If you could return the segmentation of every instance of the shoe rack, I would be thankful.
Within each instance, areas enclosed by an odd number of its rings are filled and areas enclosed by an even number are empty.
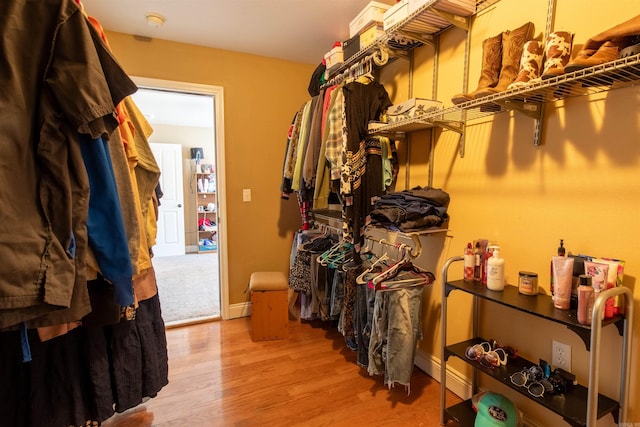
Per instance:
[[[579,96],[590,95],[640,84],[640,53],[630,56],[555,77],[530,83],[523,87],[516,88],[459,104],[436,112],[431,112],[370,131],[371,135],[382,135],[400,139],[406,138],[413,132],[433,128],[447,129],[460,135],[460,156],[464,157],[464,134],[466,123],[492,115],[513,111],[536,121],[533,144],[537,146],[541,144],[545,106],[548,103]],[[553,31],[553,22],[556,0],[548,0],[546,35]],[[469,44],[467,35],[467,45],[464,68],[465,82],[462,91],[466,92],[466,78],[468,71]]]
[[[598,419],[611,414],[615,422],[625,426],[627,421],[626,413],[628,408],[629,375],[633,314],[633,295],[630,289],[625,287],[612,288],[600,294],[594,303],[592,325],[582,325],[577,322],[576,310],[555,310],[550,296],[542,294],[531,296],[519,294],[517,286],[506,285],[504,291],[491,291],[479,282],[448,281],[448,270],[452,264],[463,261],[464,257],[458,256],[447,260],[442,267],[441,348],[441,425],[445,425],[449,419],[455,420],[464,427],[474,425],[475,416],[470,399],[450,407],[446,406],[446,367],[449,357],[456,357],[473,367],[472,395],[476,393],[476,371],[490,377],[562,417],[569,425],[595,427]],[[527,389],[512,384],[510,378],[512,374],[538,364],[520,356],[515,359],[509,358],[505,366],[489,368],[464,356],[467,347],[488,340],[479,336],[478,320],[480,309],[480,300],[522,312],[545,321],[563,325],[581,337],[590,355],[588,385],[575,384],[562,394],[553,394],[534,397],[528,394]],[[617,401],[598,393],[599,380],[600,340],[602,327],[614,324],[623,338],[620,371],[620,397]],[[464,292],[473,296],[473,335],[471,339],[447,345],[447,315],[449,294],[454,291]],[[625,305],[625,314],[602,320],[606,300],[617,295],[624,295]]]
[[[392,134],[399,138],[398,133],[407,133],[435,127],[441,127],[463,134],[465,122],[508,111],[515,111],[538,121],[534,138],[534,145],[540,145],[544,104],[572,97],[588,95],[640,84],[640,55],[635,55],[548,79],[532,83],[523,88],[517,88],[460,104],[435,113],[430,113],[405,121],[382,127],[371,132],[371,134]]]

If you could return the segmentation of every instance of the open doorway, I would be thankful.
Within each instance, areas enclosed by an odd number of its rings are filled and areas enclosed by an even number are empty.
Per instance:
[[[222,318],[228,313],[225,227],[221,220],[224,216],[224,170],[223,93],[220,87],[133,77],[139,89],[132,97],[153,128],[149,141],[161,171],[161,187],[163,195],[160,199],[157,242],[155,246],[153,263],[156,274],[163,317],[168,327]],[[201,188],[205,182],[207,189]]]

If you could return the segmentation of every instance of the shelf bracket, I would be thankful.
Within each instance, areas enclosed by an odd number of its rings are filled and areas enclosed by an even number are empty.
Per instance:
[[[430,10],[432,11],[453,25],[464,30],[468,31],[470,26],[470,17],[465,17],[448,12],[443,11],[438,9],[434,7]]]
[[[462,114],[460,123],[459,121],[460,130],[458,131],[459,135],[458,147],[459,157],[463,159],[465,155],[466,139],[465,135],[466,123],[466,119],[467,111],[463,109]]]
[[[432,122],[434,125],[450,130],[459,134],[463,134],[463,122],[459,121],[447,120],[442,120],[434,119]]]
[[[445,296],[448,297],[450,293],[454,290],[455,290],[455,288],[451,286],[447,283],[443,286],[445,286]]]
[[[567,328],[572,331],[580,337],[583,341],[585,345],[586,350],[590,352],[590,348],[591,334],[590,330],[578,327],[574,327],[570,325],[567,325]]]
[[[406,60],[410,60],[408,52],[404,50],[396,49],[393,48],[389,46],[386,46],[386,49],[396,58],[400,58]]]
[[[458,145],[458,149],[460,158],[464,158],[465,152],[465,135],[463,131],[460,135]]]
[[[543,130],[543,121],[544,113],[546,108],[546,104],[542,104],[539,117],[536,120],[536,124],[534,136],[534,146],[538,147],[541,143],[542,134]]]
[[[377,136],[381,136],[386,137],[393,140],[407,140],[407,134],[406,132],[396,131],[389,131],[387,132],[374,133],[371,135]]]
[[[508,99],[504,100],[495,100],[491,102],[498,104],[508,109],[517,111],[534,119],[540,119],[541,115],[542,108],[542,104],[538,102],[532,102],[524,100],[511,100]]]
[[[538,102],[533,102],[525,100],[511,100],[508,99],[504,100],[496,100],[492,102],[510,110],[514,110],[531,118],[536,120],[536,123],[534,137],[534,146],[539,146],[541,139],[543,122],[542,118],[544,114],[545,104]]]
[[[435,46],[434,37],[428,34],[422,34],[410,31],[398,31],[397,33],[410,39],[415,40],[427,45]]]

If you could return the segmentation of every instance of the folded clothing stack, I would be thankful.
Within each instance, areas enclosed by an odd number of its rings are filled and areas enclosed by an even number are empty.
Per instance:
[[[425,187],[416,187],[412,189],[384,195],[374,202],[374,207],[369,216],[371,225],[379,225],[392,230],[404,232],[411,232],[441,226],[448,220],[447,208],[450,200],[449,194],[440,189]]]

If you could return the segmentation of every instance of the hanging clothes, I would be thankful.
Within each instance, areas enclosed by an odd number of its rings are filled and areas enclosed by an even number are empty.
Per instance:
[[[331,200],[342,204],[342,211],[345,222],[345,238],[360,245],[366,217],[372,208],[372,204],[376,197],[386,192],[393,184],[397,175],[397,158],[395,148],[387,138],[377,137],[368,137],[368,123],[372,120],[379,120],[383,113],[391,104],[386,90],[368,74],[356,81],[325,88],[310,100],[296,113],[289,129],[283,169],[283,180],[281,186],[282,197],[286,199],[291,192],[297,192],[304,225],[308,227],[308,213],[313,210],[327,209]]]
[[[330,179],[330,163],[327,158],[327,149],[329,138],[331,125],[336,126],[341,123],[334,124],[331,122],[341,119],[342,115],[342,111],[335,109],[336,99],[341,91],[337,86],[332,86],[327,88],[325,94],[321,129],[322,131],[322,139],[317,162],[314,186],[313,203],[314,209],[327,209],[329,206],[329,196],[331,192]]]
[[[305,151],[302,168],[302,184],[305,189],[304,196],[306,200],[313,200],[314,190],[316,183],[316,178],[317,166],[319,161],[323,135],[322,128],[324,107],[325,105],[324,99],[326,92],[323,88],[320,92],[315,101],[313,110],[310,118],[311,122],[309,131],[308,142]]]
[[[370,375],[384,375],[384,384],[391,388],[396,384],[404,385],[410,394],[410,380],[415,360],[415,356],[418,340],[422,339],[422,300],[423,286],[408,288],[402,288],[396,290],[376,293],[375,298],[372,320],[371,336],[368,349],[368,371]]]
[[[368,325],[364,331],[369,333],[367,353],[367,369],[370,375],[384,375],[384,383],[390,387],[399,384],[405,386],[410,393],[410,380],[415,360],[417,341],[422,339],[422,295],[424,287],[434,282],[436,278],[433,274],[414,265],[409,258],[410,254],[405,247],[402,259],[390,265],[382,263],[377,265],[379,272],[373,270],[365,276],[366,286],[360,285],[375,293],[367,295]]]
[[[303,113],[306,103],[295,113],[295,114],[289,129],[283,165],[283,176],[280,191],[281,189],[281,197],[288,200],[293,191],[292,184],[299,140]]]
[[[154,174],[160,173],[152,157],[134,144],[144,132],[127,120],[121,102],[138,89],[113,57],[95,23],[83,14],[78,1],[66,0],[35,2],[8,0],[0,3],[1,61],[11,66],[12,72],[3,74],[2,110],[10,114],[13,119],[0,122],[0,134],[3,138],[0,196],[6,206],[0,226],[0,329],[0,410],[7,425],[63,427],[98,424],[118,411],[127,409],[158,393],[168,380],[166,342],[148,244],[155,239]],[[143,192],[131,175],[139,163],[144,163],[147,179]],[[118,250],[104,249],[105,229]],[[101,218],[96,217],[95,203],[103,204]],[[135,293],[136,283],[144,283],[146,292]],[[87,276],[87,264],[93,266],[92,278]],[[143,203],[148,214],[143,216]]]
[[[114,114],[115,104],[137,89],[106,49],[92,38],[90,27],[74,1],[60,1],[56,2],[30,2],[4,1],[0,7],[0,28],[3,33],[11,32],[12,37],[3,37],[4,62],[16,67],[15,71],[5,76],[2,100],[3,111],[11,112],[13,119],[1,122],[0,132],[6,139],[2,152],[6,167],[0,168],[0,180],[11,185],[2,185],[2,199],[7,201],[0,230],[3,237],[0,252],[5,261],[0,267],[0,328],[37,318],[48,312],[70,307],[75,277],[84,275],[84,266],[74,260],[85,257],[83,246],[78,246],[87,236],[82,231],[81,212],[89,206],[81,202],[88,193],[88,180],[84,169],[70,153],[79,149],[78,130],[93,138],[106,137],[118,127]],[[25,23],[38,22],[38,32],[26,30]],[[88,299],[84,297],[81,303],[88,307]]]
[[[289,276],[289,288],[299,293],[301,302],[300,318],[307,320],[321,318],[325,320],[329,318],[330,286],[327,285],[328,279],[333,276],[327,272],[327,268],[318,262],[318,257],[324,252],[332,247],[337,242],[337,236],[333,234],[302,232],[296,235],[297,243],[294,244],[295,250]]]
[[[384,86],[374,81],[366,83],[356,81],[344,85],[345,107],[346,145],[343,149],[340,192],[343,202],[343,219],[345,238],[354,243],[357,252],[363,242],[365,221],[366,217],[373,208],[373,202],[385,191],[381,188],[382,176],[382,165],[380,139],[368,137],[368,122],[374,120],[379,120],[388,107],[392,105]]]
[[[312,121],[313,113],[319,101],[319,95],[314,97],[305,105],[302,116],[301,127],[293,174],[292,183],[292,189],[299,192],[305,200],[305,187],[302,180],[303,166],[312,126]]]

